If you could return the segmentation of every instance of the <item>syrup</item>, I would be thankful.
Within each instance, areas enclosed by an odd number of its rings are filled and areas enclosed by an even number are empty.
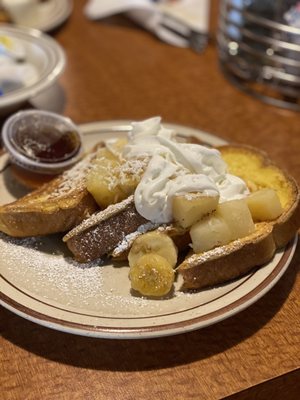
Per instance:
[[[46,163],[58,163],[69,159],[79,152],[80,144],[80,140],[76,132],[67,130],[62,131],[52,126],[50,127],[44,127],[43,130],[36,130],[32,127],[26,127],[26,129],[20,129],[15,132],[12,138],[12,143],[17,150],[28,158],[35,161]]]
[[[32,171],[27,170],[17,165],[13,164],[11,166],[11,170],[12,174],[19,183],[27,188],[31,189],[35,189],[39,187],[44,184],[49,182],[59,174],[46,174],[36,173]]]

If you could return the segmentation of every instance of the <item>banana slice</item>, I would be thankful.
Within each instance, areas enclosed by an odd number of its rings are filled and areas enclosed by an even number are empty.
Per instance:
[[[134,266],[142,256],[146,254],[153,253],[165,258],[169,264],[173,267],[175,266],[177,262],[178,250],[173,241],[170,237],[163,233],[156,231],[151,231],[139,236],[134,242],[131,248],[128,256],[129,264],[130,266]]]
[[[129,277],[130,277],[132,288],[137,291],[146,296],[163,296],[169,293],[173,285],[175,275],[174,270],[168,261],[160,255],[152,253],[144,255],[138,259],[137,263],[130,267]]]

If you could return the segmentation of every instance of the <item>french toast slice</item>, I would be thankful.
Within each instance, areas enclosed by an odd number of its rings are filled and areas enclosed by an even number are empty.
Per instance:
[[[219,148],[230,172],[244,179],[252,192],[265,188],[271,188],[275,189],[279,197],[283,210],[282,214],[276,219],[271,221],[257,222],[253,233],[243,238],[235,240],[227,244],[199,254],[189,254],[183,262],[178,266],[177,271],[183,278],[183,289],[200,289],[210,286],[221,284],[244,275],[254,268],[260,266],[271,260],[276,250],[286,245],[295,235],[300,226],[300,193],[296,181],[287,173],[278,167],[262,152],[248,146],[228,145]]]
[[[73,229],[64,236],[63,241],[65,242],[77,261],[82,262],[88,262],[109,254],[117,245],[123,241],[126,236],[139,230],[145,231],[154,229],[156,226],[141,216],[135,209],[133,195],[118,203],[109,206],[103,210],[95,213]]]
[[[21,198],[11,203],[0,206],[0,231],[15,237],[21,237],[45,235],[55,233],[68,231],[90,215],[95,212],[98,207],[92,196],[86,189],[85,180],[86,176],[91,164],[91,160],[94,156],[93,152],[87,155],[76,165],[48,183],[45,184]]]
[[[219,147],[222,157],[228,165],[229,172],[238,176],[245,180],[251,192],[264,188],[271,188],[275,189],[277,193],[283,208],[283,212],[280,217],[275,220],[270,222],[273,226],[273,235],[275,243],[278,248],[285,246],[296,233],[300,226],[300,192],[297,182],[287,172],[280,168],[271,161],[267,154],[262,151],[249,146],[233,145],[229,145]]]
[[[272,234],[272,225],[268,223],[257,223],[253,233],[244,238],[233,241],[227,244],[199,254],[191,254],[180,264],[177,270],[180,275],[182,275],[184,281],[182,289],[199,289],[224,283],[230,280],[235,279],[246,274],[256,266],[260,266],[271,260],[275,253],[276,247]]]

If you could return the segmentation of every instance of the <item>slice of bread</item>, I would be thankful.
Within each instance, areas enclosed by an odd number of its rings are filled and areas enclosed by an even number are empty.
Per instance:
[[[256,266],[262,265],[270,260],[274,255],[276,248],[272,235],[272,226],[267,223],[258,223],[254,233],[242,239],[235,240],[228,244],[213,249],[200,254],[191,254],[180,264],[177,270],[182,276],[184,281],[182,289],[199,289],[223,283],[246,274]]]
[[[98,208],[93,198],[86,189],[85,181],[86,175],[91,165],[91,160],[94,156],[93,151],[72,168],[50,182],[45,184],[21,198],[13,202],[0,207],[0,231],[15,237],[22,237],[42,235],[68,231],[90,215]]]
[[[272,188],[276,190],[283,208],[283,213],[276,219],[272,221],[256,223],[254,233],[230,243],[199,254],[189,254],[186,258],[177,268],[178,273],[182,275],[184,281],[182,289],[198,289],[223,283],[229,280],[234,279],[246,274],[255,267],[261,266],[272,258],[277,249],[286,245],[295,235],[300,226],[300,194],[298,186],[294,179],[287,173],[270,161],[266,154],[248,146],[228,145],[219,148],[229,168],[229,172],[244,179],[252,192],[264,188]]]
[[[229,168],[229,172],[240,177],[245,180],[250,190],[253,191],[264,188],[271,188],[275,189],[277,193],[283,208],[283,212],[280,217],[275,220],[270,222],[273,226],[273,235],[275,243],[278,248],[285,246],[295,235],[300,226],[300,191],[297,182],[284,170],[280,168],[271,161],[266,153],[249,146],[232,145],[218,147],[222,155]]]
[[[73,254],[77,261],[82,262],[88,262],[107,255],[124,240],[127,235],[140,231],[144,232],[155,228],[156,226],[144,218],[136,211],[134,203],[133,196],[129,196],[128,198],[116,204],[112,204],[105,209],[94,214],[89,218],[84,221],[64,236],[63,240]]]

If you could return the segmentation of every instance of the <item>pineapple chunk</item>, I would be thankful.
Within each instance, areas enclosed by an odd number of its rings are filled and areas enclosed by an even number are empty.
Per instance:
[[[145,169],[146,163],[143,161],[132,159],[126,160],[122,159],[119,166],[117,173],[118,186],[124,194],[126,198],[127,197],[132,194],[133,194],[143,174]]]
[[[92,195],[99,206],[104,208],[113,203],[120,201],[125,198],[124,194],[118,186],[117,183],[117,177],[114,172],[119,168],[120,162],[117,157],[113,154],[106,148],[101,148],[98,152],[96,158],[93,163],[93,167],[87,176],[87,182],[86,180],[87,189]]]
[[[174,220],[180,224],[183,228],[187,228],[200,220],[206,215],[210,213],[215,210],[218,204],[219,199],[218,195],[214,196],[210,196],[199,193],[188,193],[184,195],[178,195],[173,197],[173,207],[172,211]]]
[[[212,215],[205,218],[191,227],[190,234],[192,241],[192,246],[195,253],[204,252],[218,246],[224,245],[235,239],[242,238],[252,233],[255,229],[251,214],[245,200],[241,199],[242,200],[234,200],[225,202],[218,205],[215,213]]]
[[[87,184],[87,189],[92,195],[100,207],[104,208],[111,204],[119,202],[126,198],[133,193],[144,171],[146,163],[138,160],[126,160],[122,158],[121,150],[126,143],[124,140],[119,139],[118,141],[108,144],[106,148],[99,149],[96,158],[93,162],[93,166],[87,177],[86,186]]]
[[[217,215],[223,218],[227,224],[231,233],[231,239],[233,240],[247,236],[255,230],[255,226],[249,209],[247,203],[245,199],[240,199],[238,200],[233,200],[229,201],[219,204],[216,211]]]
[[[98,205],[102,208],[104,208],[111,204],[117,203],[118,202],[125,198],[124,193],[117,187],[111,188],[107,180],[105,175],[103,175],[103,171],[99,168],[94,171],[93,173],[89,174],[87,181],[87,190],[91,193]]]
[[[262,221],[273,220],[281,215],[283,211],[277,192],[273,189],[269,188],[265,188],[252,193],[248,196],[246,200],[254,221]]]
[[[123,149],[128,142],[128,140],[126,137],[122,137],[120,138],[106,141],[105,145],[108,151],[114,156],[119,158],[122,157],[122,153]]]
[[[231,240],[231,233],[227,224],[223,218],[218,215],[212,215],[206,217],[202,220],[191,227],[190,231],[190,235],[192,240],[192,246],[195,253],[207,251],[217,246],[220,246],[229,243]]]
[[[118,159],[119,158],[108,149],[105,147],[101,147],[97,152],[96,159],[95,157],[94,163],[98,165],[103,165],[106,163],[112,162],[113,164],[117,163]]]

